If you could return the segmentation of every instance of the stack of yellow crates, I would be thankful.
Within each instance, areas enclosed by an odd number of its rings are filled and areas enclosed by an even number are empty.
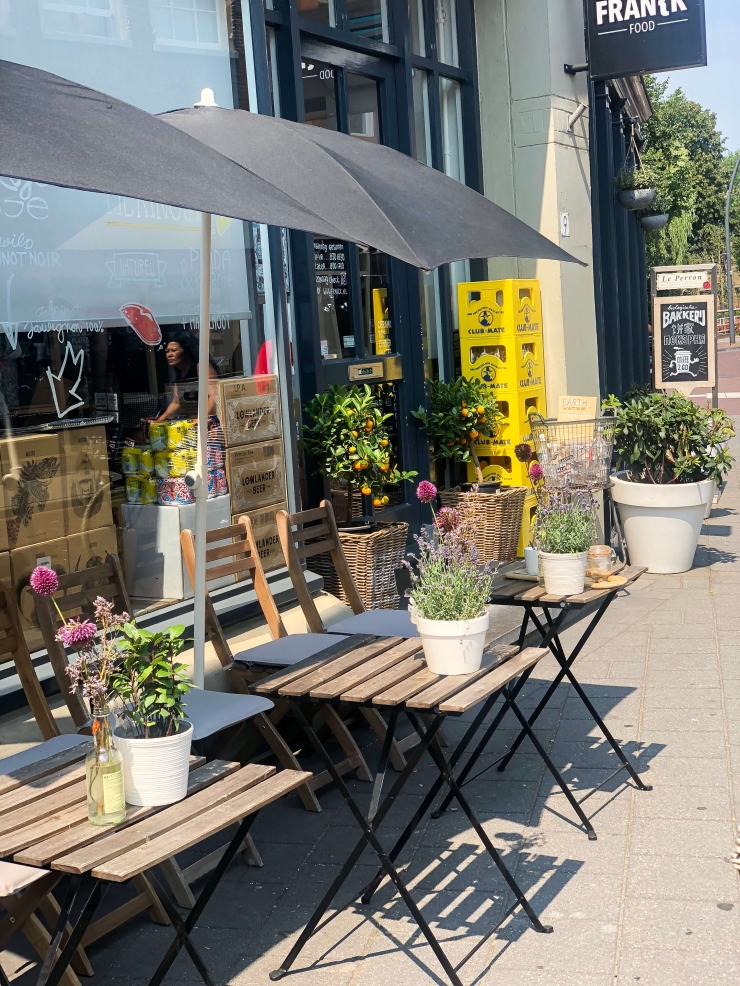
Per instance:
[[[503,280],[460,283],[458,287],[458,307],[460,322],[461,372],[466,378],[480,380],[496,400],[502,416],[494,442],[478,438],[475,443],[484,479],[500,481],[503,486],[530,486],[526,465],[516,459],[513,449],[531,433],[528,418],[531,410],[546,416],[545,381],[540,283],[535,279],[507,279]],[[525,501],[518,554],[522,557],[524,547],[531,542],[531,525],[537,502],[534,494],[529,494]],[[471,462],[468,467],[468,480],[475,481],[475,471]]]

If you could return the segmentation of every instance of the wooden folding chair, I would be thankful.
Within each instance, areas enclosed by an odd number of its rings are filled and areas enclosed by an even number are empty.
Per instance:
[[[108,554],[103,564],[65,575],[59,576],[59,592],[52,598],[34,594],[37,618],[53,670],[72,718],[79,731],[87,732],[90,721],[89,712],[81,695],[71,688],[67,672],[68,658],[65,648],[56,638],[60,623],[59,611],[66,619],[82,614],[92,618],[94,601],[99,595],[112,602],[116,612],[133,614],[131,602],[127,592],[119,559],[114,555]],[[175,858],[165,861],[162,868],[179,903],[184,907],[192,907],[195,899],[189,885],[216,867],[220,855],[218,849],[184,869],[180,868]],[[254,714],[250,708],[232,707],[235,702],[221,701],[215,693],[199,693],[193,696],[192,706],[216,721],[214,725],[226,728]],[[241,854],[246,864],[261,866],[261,859],[252,837],[248,835]],[[213,705],[226,706],[221,717],[213,715]],[[198,722],[194,721],[197,736]]]
[[[332,507],[329,501],[323,499],[319,507],[289,515],[286,511],[277,511],[276,518],[279,538],[293,587],[308,625],[312,632],[319,634],[373,633],[380,636],[417,637],[418,631],[406,610],[366,610],[354,583],[342,548]],[[327,628],[324,624],[306,582],[302,561],[320,554],[329,554],[354,615]],[[417,743],[418,737],[415,732],[401,740],[394,741],[391,753],[391,762],[398,771],[406,765],[403,752]],[[361,709],[370,726],[381,741],[385,738],[386,724],[380,712],[374,709]],[[439,741],[443,746],[448,744],[440,729]]]
[[[238,654],[234,655],[221,627],[209,593],[206,588],[206,631],[217,655],[235,689],[246,693],[251,684],[280,668],[300,661],[326,648],[328,642],[311,633],[288,635],[268,585],[256,545],[250,517],[242,516],[237,525],[207,532],[206,571],[206,585],[226,576],[233,576],[251,580],[273,640]],[[356,769],[358,778],[371,782],[372,777],[362,754],[345,724],[331,705],[320,707],[319,714],[342,748],[346,758],[336,767],[340,775]],[[253,720],[280,763],[287,769],[301,769],[298,760],[276,727],[287,711],[287,705],[278,703],[272,713]],[[331,782],[330,776],[326,770],[300,786],[297,790],[306,810],[321,811],[315,791]],[[180,533],[184,560],[191,582],[195,584],[195,546],[193,533],[187,530]]]

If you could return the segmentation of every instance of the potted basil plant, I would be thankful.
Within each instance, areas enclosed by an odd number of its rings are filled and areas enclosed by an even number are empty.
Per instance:
[[[628,395],[622,403],[612,396],[603,403],[616,411],[615,450],[618,456],[618,471],[612,478],[612,498],[619,508],[631,564],[647,567],[651,573],[676,574],[691,569],[704,517],[710,507],[716,485],[720,484],[734,462],[726,446],[735,433],[731,419],[721,409],[702,408],[680,393],[653,392]]]
[[[588,550],[596,541],[596,518],[597,502],[593,494],[587,491],[548,492],[538,507],[536,518],[536,533],[540,560],[546,591],[551,594],[563,596],[579,594],[584,590]]]
[[[464,493],[457,508],[444,507],[436,514],[433,509],[434,527],[432,535],[423,533],[415,537],[419,549],[405,564],[411,573],[410,606],[411,618],[419,632],[428,669],[436,674],[449,675],[467,674],[480,669],[489,622],[489,614],[486,607],[497,566],[492,563],[480,565],[475,541],[475,531],[471,513],[467,512]],[[418,499],[431,506],[436,496],[436,488],[430,482],[422,481],[417,490]]]
[[[112,689],[122,705],[116,709],[118,719],[123,720],[114,730],[114,743],[123,756],[124,779],[127,802],[136,805],[160,806],[171,804],[183,799],[187,791],[190,750],[194,728],[186,719],[186,697],[193,684],[185,675],[186,666],[176,659],[184,647],[184,626],[176,625],[165,631],[154,633],[139,629],[131,622],[121,628],[122,638],[118,643],[121,659],[112,678]]]
[[[624,166],[617,174],[615,180],[618,192],[618,200],[623,207],[629,211],[635,211],[647,208],[655,198],[655,191],[656,177],[652,170],[644,166],[639,168]]]

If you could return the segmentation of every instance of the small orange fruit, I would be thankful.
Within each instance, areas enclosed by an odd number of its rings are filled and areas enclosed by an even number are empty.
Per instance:
[[[388,444],[388,439],[383,438],[385,439],[381,439],[380,444],[383,448],[387,447],[389,443]]]
[[[479,418],[479,423],[485,423],[486,419],[484,415],[481,415]]]
[[[467,407],[467,403],[466,401],[462,401],[461,404],[463,408]]]
[[[382,499],[382,503],[384,506],[388,504],[389,500],[389,498],[387,495],[380,498]]]
[[[480,416],[481,415],[485,413],[485,408],[482,404],[477,407],[477,412]]]
[[[479,434],[480,433],[476,430],[471,430],[469,433],[469,437],[473,439],[477,438]]]
[[[361,471],[363,467],[361,461],[356,461],[353,466],[354,470],[359,471]]]
[[[359,433],[357,431],[353,430],[352,432],[352,436],[355,438],[357,438]]]
[[[367,486],[363,486],[361,490],[362,494],[367,496],[371,495],[371,488]]]
[[[467,408],[464,406],[463,407],[460,414],[464,417],[465,417],[469,416],[469,412]]]
[[[381,507],[382,505],[382,499],[377,497],[373,499],[373,506],[377,508]]]
[[[361,465],[362,470],[366,470],[367,469],[369,464],[366,460],[362,460]]]
[[[357,450],[355,446],[350,446],[348,450],[349,454],[355,454]]]
[[[389,469],[389,465],[386,463],[384,463],[380,465],[380,470],[384,472],[385,472]]]

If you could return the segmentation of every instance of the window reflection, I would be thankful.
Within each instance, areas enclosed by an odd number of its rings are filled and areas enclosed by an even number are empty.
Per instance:
[[[300,17],[332,27],[336,27],[336,16],[334,0],[298,0],[298,12]]]
[[[427,73],[418,69],[412,69],[412,85],[414,120],[415,146],[415,155],[418,161],[432,167],[432,160],[428,79]]]
[[[156,43],[164,45],[211,48],[222,46],[223,25],[219,23],[219,7],[216,0],[151,0],[151,9],[152,25]],[[101,2],[101,0],[92,0],[92,2]]]
[[[128,40],[128,27],[126,13],[121,0],[41,0],[41,17],[42,31],[45,37],[83,39],[91,41],[119,42]]]
[[[388,28],[387,5],[386,0],[346,0],[348,27],[350,31],[364,37],[380,41],[389,42]]]
[[[374,143],[380,143],[378,97],[377,82],[373,79],[350,72],[346,72],[349,122],[350,135]]]
[[[465,170],[462,125],[461,86],[457,81],[440,77],[440,104],[442,136],[443,169],[446,174],[460,182],[465,182]],[[468,259],[449,264],[451,288],[451,303],[454,329],[459,327],[457,301],[457,283],[470,280],[470,265]]]
[[[411,49],[413,53],[426,57],[426,43],[423,11],[424,7],[424,0],[408,0],[408,8]]]
[[[437,44],[438,61],[455,66],[459,66],[456,10],[456,0],[435,0]]]

